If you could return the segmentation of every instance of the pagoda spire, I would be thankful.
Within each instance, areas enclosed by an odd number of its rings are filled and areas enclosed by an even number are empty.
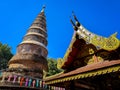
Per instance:
[[[46,8],[44,4],[41,11],[42,12],[44,12],[45,8]]]
[[[8,64],[9,66],[9,70],[12,70],[14,72],[18,72],[16,73],[20,72],[19,74],[29,75],[35,77],[39,78],[43,78],[43,70],[46,71],[48,70],[47,61],[46,59],[47,57],[48,52],[46,47],[47,45],[47,37],[46,22],[46,18],[44,12],[43,14],[44,10],[45,7],[43,7],[40,13],[36,18],[32,24],[29,28],[26,34],[23,38],[22,42],[18,45],[17,50],[16,56],[15,54],[11,59]]]

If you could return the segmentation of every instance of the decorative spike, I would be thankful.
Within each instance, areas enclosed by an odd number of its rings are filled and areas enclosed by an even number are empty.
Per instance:
[[[74,26],[75,26],[74,21],[73,23],[72,19],[70,19],[71,24]]]
[[[76,32],[78,29],[72,20],[71,18],[70,21],[71,22],[73,27]]]
[[[74,18],[77,22],[79,20],[77,18],[74,14]]]
[[[78,20],[75,15],[73,11],[72,10],[72,14],[75,20],[78,21]]]
[[[72,14],[74,18],[76,20],[76,24],[79,28],[80,24],[77,18],[74,13],[73,11]]]

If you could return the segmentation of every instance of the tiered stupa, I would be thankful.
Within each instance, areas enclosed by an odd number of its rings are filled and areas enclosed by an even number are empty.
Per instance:
[[[12,72],[19,72],[19,74],[26,75],[28,76],[29,75],[33,77],[42,78],[43,76],[43,70],[47,71],[48,68],[47,63],[46,57],[47,57],[48,52],[46,48],[47,44],[47,40],[46,39],[47,35],[46,24],[46,19],[44,13],[44,7],[41,12],[35,20],[28,30],[26,35],[24,36],[23,41],[19,44],[17,48],[17,52],[16,55],[13,56],[11,60],[10,60],[8,64],[9,66],[9,70]]]
[[[36,90],[35,88],[39,89],[44,87],[43,80],[43,72],[48,70],[47,59],[46,60],[48,52],[46,47],[47,45],[47,35],[46,22],[46,18],[44,12],[44,8],[45,8],[44,6],[40,13],[34,21],[28,30],[26,35],[23,37],[23,41],[18,45],[16,54],[12,57],[8,63],[9,68],[5,71],[1,73],[3,74],[0,76],[0,90],[2,89],[2,90],[6,89],[4,90]],[[42,88],[41,90],[43,90]]]

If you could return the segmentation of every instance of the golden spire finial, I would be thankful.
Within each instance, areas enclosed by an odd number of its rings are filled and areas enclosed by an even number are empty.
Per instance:
[[[70,17],[70,21],[73,26],[75,26],[75,25],[72,19]]]
[[[72,10],[72,14],[75,20],[78,21],[73,11]]]
[[[73,11],[72,10],[72,14],[76,22],[76,25],[79,26],[80,26],[80,24],[78,20]]]
[[[77,29],[78,29],[70,17],[70,21],[75,31],[77,31]]]
[[[45,8],[45,5],[43,5],[41,12],[44,12]]]

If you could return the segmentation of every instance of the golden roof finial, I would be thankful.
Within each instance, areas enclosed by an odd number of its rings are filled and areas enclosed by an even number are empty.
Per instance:
[[[44,12],[45,8],[45,5],[43,5],[41,12]]]
[[[73,11],[72,10],[72,14],[74,18],[76,21],[76,25],[79,26],[80,26],[80,24],[78,20]]]
[[[73,11],[72,10],[72,14],[75,20],[78,21]]]
[[[78,29],[70,17],[70,21],[75,31],[79,30]]]
[[[73,26],[75,26],[75,25],[72,19],[70,17],[70,21]]]

